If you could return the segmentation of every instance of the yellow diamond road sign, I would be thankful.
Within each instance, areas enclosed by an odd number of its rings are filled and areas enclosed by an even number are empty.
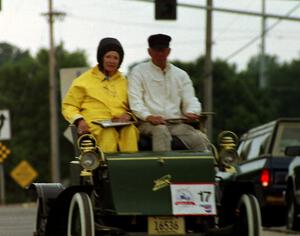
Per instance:
[[[0,164],[4,161],[5,157],[6,159],[8,155],[11,154],[11,151],[4,145],[0,142]]]
[[[35,170],[27,161],[23,160],[12,170],[10,174],[13,179],[22,187],[24,188],[31,184],[34,179],[38,176],[38,174]]]

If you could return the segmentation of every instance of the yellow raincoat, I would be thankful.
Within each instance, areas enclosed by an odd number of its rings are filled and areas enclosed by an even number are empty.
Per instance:
[[[62,113],[66,120],[72,123],[79,118],[83,118],[88,124],[90,128],[90,132],[94,135],[97,140],[97,142],[103,152],[114,152],[118,151],[129,152],[134,152],[138,150],[137,141],[138,143],[138,130],[134,125],[124,126],[119,129],[111,128],[103,128],[99,125],[93,124],[92,120],[108,120],[120,116],[125,113],[129,113],[129,109],[127,91],[127,79],[119,72],[115,73],[112,77],[106,79],[104,74],[96,66],[74,80],[65,97],[62,104]]]

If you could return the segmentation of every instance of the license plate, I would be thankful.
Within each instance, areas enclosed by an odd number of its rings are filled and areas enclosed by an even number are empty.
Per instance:
[[[148,217],[148,234],[155,235],[168,235],[185,234],[185,222],[183,217],[179,217],[171,216],[170,217],[166,216],[161,216],[163,217]]]

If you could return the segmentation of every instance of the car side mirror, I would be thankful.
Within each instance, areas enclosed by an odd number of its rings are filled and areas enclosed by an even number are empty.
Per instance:
[[[288,146],[286,147],[284,152],[286,156],[300,156],[300,146]]]

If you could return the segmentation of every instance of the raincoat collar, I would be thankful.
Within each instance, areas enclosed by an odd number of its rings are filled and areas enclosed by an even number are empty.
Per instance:
[[[102,71],[99,70],[98,66],[96,66],[92,68],[92,74],[100,79],[100,81],[110,80],[114,80],[120,77],[121,76],[121,72],[117,71],[116,73],[109,77],[105,75]]]

